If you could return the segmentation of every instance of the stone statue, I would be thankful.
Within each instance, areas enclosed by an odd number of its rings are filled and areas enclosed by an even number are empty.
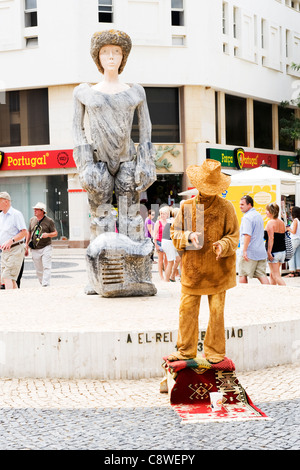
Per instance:
[[[74,89],[74,106],[73,129],[75,147],[73,153],[82,187],[87,191],[91,216],[91,242],[87,252],[89,277],[96,292],[107,296],[152,295],[157,292],[151,282],[151,253],[153,248],[144,237],[143,228],[143,220],[139,211],[139,193],[146,190],[156,179],[155,159],[155,150],[151,142],[151,125],[145,92],[142,86],[136,84],[130,85],[120,82],[119,75],[124,69],[132,45],[130,37],[126,33],[115,30],[96,32],[91,39],[91,55],[103,77],[103,81],[95,85],[84,83]],[[111,265],[109,259],[112,253],[118,257],[117,267],[118,275],[111,278],[113,282],[103,283],[103,268]],[[139,144],[136,150],[131,137],[132,123],[136,110],[139,128]],[[111,212],[114,192],[117,200],[118,216],[116,226],[118,233],[116,233]],[[91,143],[89,143],[84,126],[85,113],[89,121]],[[134,267],[137,263],[142,272],[134,273]],[[119,275],[121,260],[123,276]]]

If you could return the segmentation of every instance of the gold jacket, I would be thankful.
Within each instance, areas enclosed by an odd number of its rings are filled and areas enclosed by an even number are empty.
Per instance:
[[[178,214],[171,227],[171,236],[174,246],[182,257],[181,272],[182,293],[197,295],[208,295],[218,293],[236,286],[236,252],[239,240],[239,225],[234,207],[231,202],[219,196],[209,196],[198,195],[198,196],[183,202],[181,206],[181,210]],[[203,245],[201,249],[196,249],[189,240],[190,233],[198,230],[202,228],[203,240]],[[222,247],[222,253],[220,259],[216,261],[216,255],[213,249],[213,242],[219,242]]]

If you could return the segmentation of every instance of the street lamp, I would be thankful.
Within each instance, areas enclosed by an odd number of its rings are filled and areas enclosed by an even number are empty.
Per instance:
[[[296,163],[295,161],[291,167],[291,170],[293,175],[298,176],[300,173],[300,164],[297,160]]]

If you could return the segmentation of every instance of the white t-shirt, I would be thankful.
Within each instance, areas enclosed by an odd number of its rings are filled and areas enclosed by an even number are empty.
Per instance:
[[[8,240],[14,237],[22,230],[26,230],[26,226],[24,218],[21,212],[15,209],[11,206],[6,214],[2,211],[0,214],[0,246]]]
[[[291,238],[292,239],[297,239],[299,238],[300,240],[300,223],[298,219],[296,218],[295,218],[292,224],[292,228],[296,222],[297,224],[297,229],[295,234],[294,234],[290,232]]]

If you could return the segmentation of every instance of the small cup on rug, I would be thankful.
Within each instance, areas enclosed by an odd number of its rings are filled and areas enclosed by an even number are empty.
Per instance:
[[[222,408],[222,404],[223,394],[220,392],[211,392],[210,395],[211,405],[212,411],[220,411]]]

